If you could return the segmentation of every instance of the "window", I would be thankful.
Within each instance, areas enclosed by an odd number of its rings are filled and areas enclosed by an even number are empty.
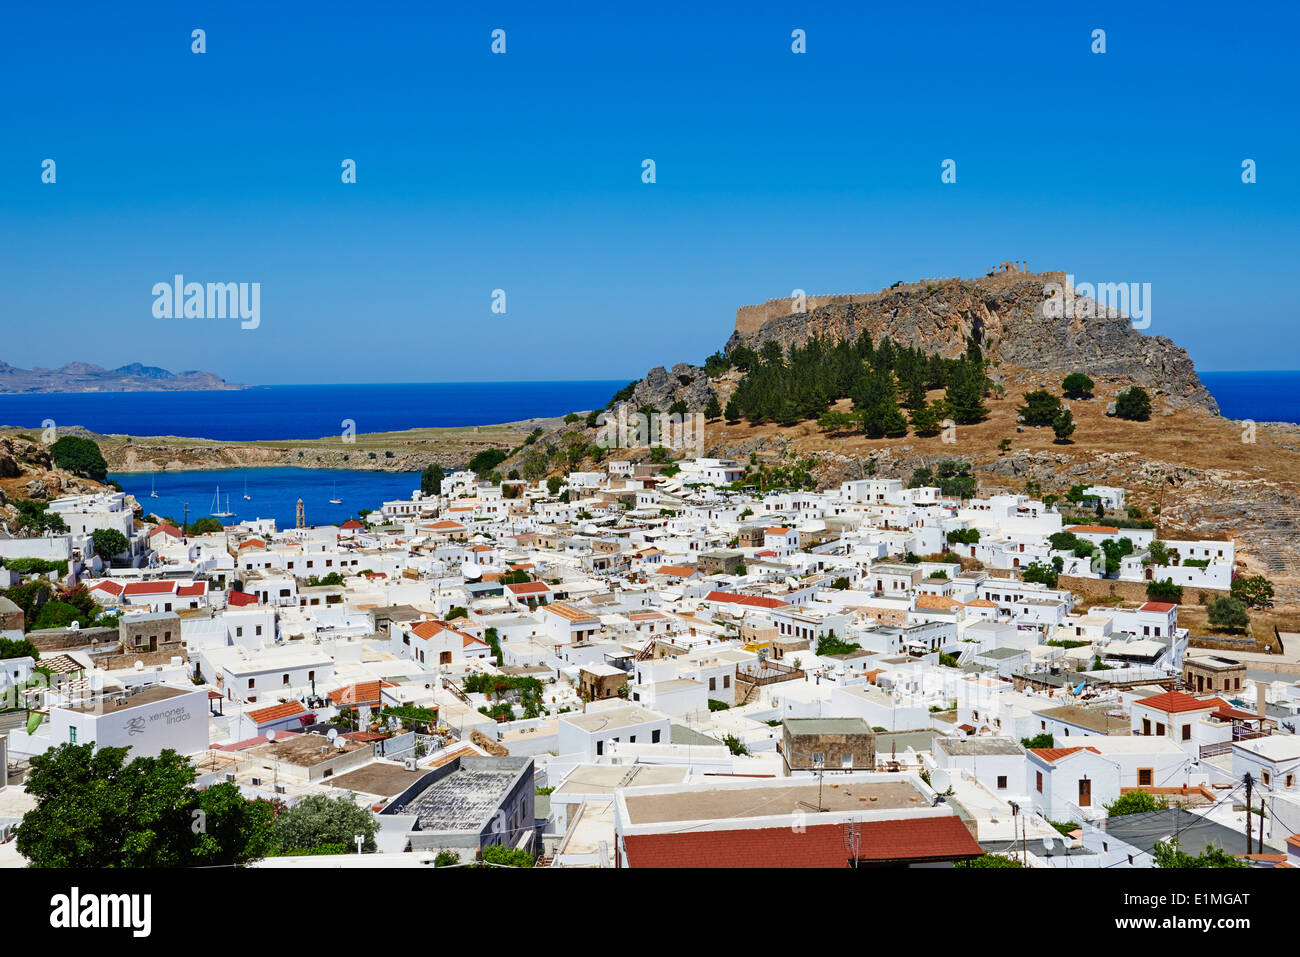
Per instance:
[[[709,690],[711,691],[716,690],[716,677],[710,677],[709,682]]]
[[[1142,733],[1145,737],[1151,735],[1151,722],[1149,718],[1143,718],[1142,723]]]
[[[852,752],[844,752],[841,756],[841,767],[847,769],[853,768],[854,764]]]
[[[289,674],[285,673],[282,679],[282,684],[287,686],[290,682],[289,678]]]
[[[236,637],[242,637],[243,629],[241,625],[240,627],[236,627]]]
[[[997,778],[997,789],[1006,789],[1008,785],[1008,780],[1007,776],[1003,775],[999,775]]]
[[[1271,773],[1267,770],[1263,770],[1262,775],[1262,782],[1265,787],[1270,786],[1271,782]]]
[[[661,731],[656,729],[652,731],[652,743],[660,743],[660,737]]]
[[[1137,781],[1139,786],[1144,787],[1148,787],[1152,785],[1153,777],[1153,769],[1149,768],[1139,768],[1137,774]]]
[[[1038,771],[1036,774],[1036,787],[1038,792],[1042,794],[1043,788],[1043,779],[1042,772]]]
[[[723,688],[727,689],[731,687],[730,682],[730,675],[724,675],[723,680]]]
[[[69,742],[75,744],[77,741],[77,731],[76,727],[69,727]]]
[[[1156,736],[1164,736],[1166,731],[1164,723],[1157,722],[1156,727]]]
[[[1184,741],[1190,741],[1192,736],[1191,732],[1192,728],[1190,724],[1186,724],[1182,726],[1181,733],[1181,739]]]
[[[596,755],[603,755],[603,741],[598,740],[596,743]]]
[[[250,689],[254,688],[255,684],[255,679],[249,678],[247,687]]]

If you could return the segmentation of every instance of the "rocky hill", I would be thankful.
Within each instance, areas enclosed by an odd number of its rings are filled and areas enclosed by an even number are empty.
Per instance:
[[[950,357],[961,355],[970,336],[977,336],[987,358],[1033,372],[1060,374],[1078,371],[1166,391],[1170,396],[1218,413],[1217,403],[1201,382],[1186,351],[1164,336],[1148,336],[1137,330],[1127,316],[1086,296],[1073,301],[1070,315],[1051,316],[1049,283],[1066,284],[1063,272],[1033,273],[1011,270],[976,279],[941,279],[859,296],[828,297],[824,304],[813,298],[803,313],[790,312],[790,300],[771,300],[762,307],[744,306],[737,313],[737,328],[727,344],[727,351],[742,343],[756,350],[771,340],[786,346],[801,343],[814,335],[833,340],[854,339],[867,330],[876,341],[887,334],[895,343]]]
[[[179,391],[190,390],[237,390],[245,386],[230,383],[212,373],[192,370],[176,373],[163,368],[134,363],[111,369],[84,362],[70,362],[57,369],[32,368],[25,370],[0,361],[0,393],[97,392]]]
[[[0,439],[0,528],[16,536],[28,534],[17,527],[18,511],[11,503],[22,500],[47,500],[63,495],[94,492],[104,489],[103,485],[90,479],[74,475],[55,466],[47,447],[38,442],[13,435],[2,435]]]

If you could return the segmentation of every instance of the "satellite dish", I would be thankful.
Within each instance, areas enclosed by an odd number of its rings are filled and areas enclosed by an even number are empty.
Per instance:
[[[142,660],[136,660],[133,667],[137,671],[142,671],[144,666]]]
[[[277,731],[273,730],[268,730],[265,734],[266,739],[271,742],[274,742],[277,736]]]
[[[338,737],[338,733],[337,729],[331,728],[327,733],[327,738],[331,743]]]
[[[1047,852],[1051,852],[1053,848],[1052,838],[1044,836],[1042,841],[1044,848]]]

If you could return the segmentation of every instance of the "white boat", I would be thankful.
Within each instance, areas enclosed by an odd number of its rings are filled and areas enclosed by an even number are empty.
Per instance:
[[[213,517],[222,518],[234,516],[234,512],[229,509],[229,496],[227,496],[227,501],[225,511],[220,510],[220,490],[218,485],[215,493],[211,513]]]
[[[334,486],[334,496],[329,500],[330,504],[342,504],[342,499],[337,496],[337,484],[335,481]]]
[[[251,500],[251,496],[248,493],[247,485],[247,481],[245,479],[245,487],[243,497],[244,500]]]
[[[158,498],[158,493],[156,492],[155,481],[153,476],[151,476],[151,489],[150,498]]]

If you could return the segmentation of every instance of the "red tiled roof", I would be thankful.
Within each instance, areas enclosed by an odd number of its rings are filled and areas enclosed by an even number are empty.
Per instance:
[[[779,526],[772,526],[764,529],[764,535],[783,536],[788,535],[791,529]]]
[[[165,534],[171,537],[181,537],[180,531],[173,526],[167,523],[163,523],[156,526],[149,534],[150,539],[158,534]]]
[[[1178,606],[1174,605],[1176,604],[1156,601],[1148,601],[1139,608],[1140,611],[1147,611],[1163,613],[1167,613]]]
[[[625,839],[628,866],[646,868],[717,867],[848,867],[851,863],[845,823],[807,826],[801,834],[789,828],[737,829],[628,835]],[[983,852],[959,818],[953,816],[858,822],[855,826],[860,862],[905,862],[938,861],[978,857]]]
[[[115,581],[110,580],[106,580],[93,585],[90,590],[101,590],[106,592],[115,596],[121,596],[123,592],[123,586]]]
[[[718,591],[712,591],[705,596],[705,601],[712,602],[741,604],[770,609],[783,607],[789,603],[773,598],[761,596],[743,595]]]
[[[247,716],[257,725],[268,723],[307,712],[300,702],[290,701],[247,712]]]
[[[550,591],[549,586],[543,582],[523,582],[525,583],[510,584],[505,586],[512,594],[521,595],[541,594]]]
[[[251,538],[242,543],[238,546],[238,550],[242,550],[246,548],[265,548],[267,544],[263,540],[255,538]]]
[[[258,599],[256,595],[251,593],[234,591],[227,592],[226,601],[228,606],[239,607],[258,604]]]
[[[205,595],[207,587],[205,582],[194,582],[189,585],[180,586],[176,591],[177,597],[196,597]]]
[[[350,519],[340,526],[341,529],[360,529],[365,527],[360,522],[355,519]]]
[[[380,680],[355,683],[329,692],[329,698],[337,705],[356,705],[377,703],[381,701]]]
[[[1054,763],[1079,751],[1086,750],[1096,754],[1101,754],[1097,749],[1090,747],[1072,747],[1068,748],[1039,748],[1031,749],[1029,751],[1049,763]]]
[[[1180,713],[1201,710],[1209,710],[1225,704],[1219,698],[1203,701],[1181,692],[1171,691],[1162,694],[1138,700],[1134,704],[1152,708],[1168,714]]]
[[[1114,534],[1120,530],[1116,527],[1097,525],[1074,525],[1066,527],[1065,531],[1076,532]]]
[[[122,592],[127,595],[166,594],[172,594],[176,587],[176,581],[156,581],[154,582],[134,582],[126,585]]]

